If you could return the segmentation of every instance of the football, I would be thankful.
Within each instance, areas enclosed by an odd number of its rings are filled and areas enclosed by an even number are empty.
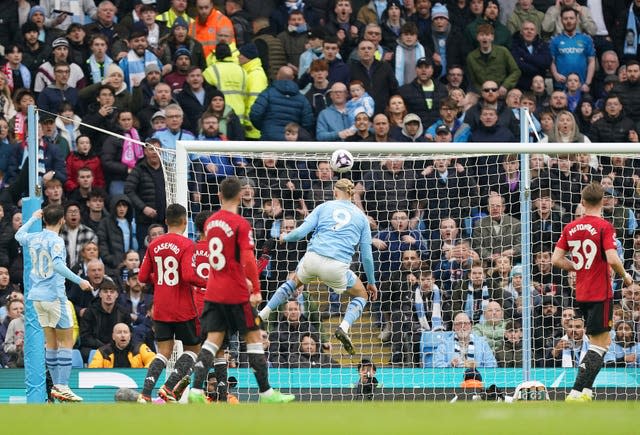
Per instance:
[[[342,173],[347,172],[352,169],[354,163],[354,159],[352,155],[349,151],[343,149],[339,149],[334,151],[331,157],[330,161],[330,165],[333,171],[338,173]]]

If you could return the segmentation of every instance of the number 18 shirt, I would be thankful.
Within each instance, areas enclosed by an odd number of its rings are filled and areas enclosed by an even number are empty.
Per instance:
[[[246,275],[240,260],[240,252],[246,250],[253,251],[254,247],[251,227],[247,220],[241,216],[225,210],[220,210],[211,216],[207,221],[204,228],[209,247],[210,272],[205,300],[225,304],[241,304],[249,301],[249,292],[246,282]]]
[[[149,245],[140,269],[139,278],[141,282],[153,284],[154,290],[153,319],[158,321],[167,322],[184,322],[197,317],[191,285],[196,284],[202,286],[207,285],[196,276],[192,263],[194,244],[190,239],[178,234],[168,233],[153,240]]]
[[[605,254],[608,249],[616,249],[615,231],[612,224],[602,218],[594,216],[586,216],[568,223],[564,228],[560,238],[557,243],[558,248],[569,252],[576,269],[576,302],[600,302],[612,297],[611,273]]]

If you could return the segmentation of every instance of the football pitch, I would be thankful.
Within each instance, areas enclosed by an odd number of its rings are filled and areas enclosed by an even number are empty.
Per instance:
[[[566,404],[562,402],[529,403],[459,402],[452,404],[444,402],[351,402],[295,403],[284,405],[241,404],[236,406],[222,405],[163,405],[113,404],[7,405],[0,406],[0,420],[5,434],[110,434],[172,434],[209,433],[232,434],[407,434],[602,434],[640,434],[638,419],[640,402],[606,402],[602,401],[583,404]]]

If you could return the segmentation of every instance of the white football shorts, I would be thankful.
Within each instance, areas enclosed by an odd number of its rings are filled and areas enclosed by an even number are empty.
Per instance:
[[[38,317],[39,322],[42,327],[48,327],[58,329],[70,329],[73,325],[73,316],[71,312],[71,306],[67,302],[65,298],[52,301],[34,301],[33,304]]]
[[[337,260],[322,256],[313,252],[307,252],[300,262],[296,270],[296,274],[300,281],[306,284],[315,281],[320,281],[333,289],[335,293],[342,294],[345,290],[354,286],[356,282],[357,278],[354,272],[350,270],[349,264],[341,262]]]

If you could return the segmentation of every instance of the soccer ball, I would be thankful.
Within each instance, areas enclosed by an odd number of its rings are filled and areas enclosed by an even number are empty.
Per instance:
[[[352,155],[349,151],[343,149],[339,149],[334,151],[331,157],[330,161],[330,165],[333,171],[339,173],[349,172],[352,168],[354,163],[354,159]]]

